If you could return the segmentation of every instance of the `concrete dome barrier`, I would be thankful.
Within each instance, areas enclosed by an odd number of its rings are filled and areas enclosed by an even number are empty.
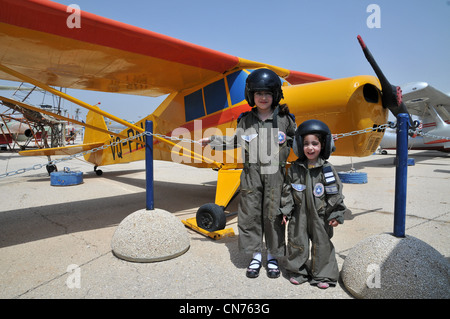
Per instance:
[[[167,260],[181,255],[189,249],[190,245],[190,241],[189,236],[185,227],[177,217],[166,211],[161,209],[149,210],[143,209],[133,213],[128,216],[120,223],[115,232],[112,239],[112,251],[117,257],[128,261],[139,262],[153,262]]]
[[[442,299],[450,299],[450,264],[438,251],[426,243],[412,236],[407,236],[400,238],[388,233],[384,233],[366,238],[357,244],[349,253],[342,266],[341,277],[345,286],[352,295],[358,298],[377,299],[425,299],[429,298]]]

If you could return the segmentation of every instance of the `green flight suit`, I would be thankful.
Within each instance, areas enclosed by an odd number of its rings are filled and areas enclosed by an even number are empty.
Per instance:
[[[309,274],[312,278],[311,284],[317,284],[321,282],[327,282],[332,285],[336,285],[339,275],[334,246],[331,241],[333,234],[333,227],[328,224],[331,219],[336,219],[341,225],[344,220],[344,213],[347,209],[343,202],[342,184],[333,166],[319,157],[317,165],[313,168],[308,168],[307,160],[303,161],[297,160],[289,167],[288,174],[283,190],[282,205],[280,211],[289,218],[288,231],[288,255],[286,269],[292,272],[300,283],[306,281]],[[307,269],[306,264],[309,258],[310,241],[311,243],[311,266]]]
[[[286,177],[285,164],[290,151],[296,126],[294,120],[288,115],[276,115],[277,124],[275,128],[273,123],[274,119],[273,114],[264,121],[259,120],[256,108],[244,114],[238,122],[236,134],[229,140],[219,136],[215,136],[210,144],[213,149],[242,147],[243,153],[244,167],[240,179],[240,201],[238,211],[239,249],[246,253],[262,252],[264,237],[267,251],[274,256],[281,257],[285,255],[285,226],[281,224],[282,216],[279,210],[283,185]]]

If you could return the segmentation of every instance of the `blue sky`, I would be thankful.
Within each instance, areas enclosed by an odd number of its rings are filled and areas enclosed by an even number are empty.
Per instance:
[[[450,63],[448,57],[450,50],[450,0],[307,0],[268,1],[264,0],[231,0],[223,1],[199,0],[175,0],[155,1],[133,0],[122,1],[112,0],[57,0],[64,5],[77,4],[83,10],[170,36],[229,54],[290,69],[336,78],[365,74],[374,74],[364,56],[356,38],[360,34],[390,82],[395,85],[416,81],[424,81],[446,93],[450,93]],[[150,113],[162,102],[162,98],[139,97],[127,95],[69,90],[68,93],[90,104],[101,102],[101,108],[119,117],[134,121]],[[367,10],[371,3],[379,6],[379,28],[370,28],[367,22],[377,12]]]

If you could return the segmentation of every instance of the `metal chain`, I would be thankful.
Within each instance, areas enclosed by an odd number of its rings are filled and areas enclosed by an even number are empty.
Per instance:
[[[391,127],[392,124],[390,123],[386,123],[388,124],[384,124],[374,127],[370,127],[360,130],[356,130],[351,132],[345,133],[343,133],[333,134],[333,139],[336,140],[345,137],[347,137],[361,134],[368,133],[375,131],[383,130],[387,128],[387,127]]]
[[[11,171],[0,175],[0,179],[6,177],[18,175],[33,170],[38,170],[48,165],[53,165],[79,157],[115,146],[121,143],[125,143],[145,135],[148,136],[157,136],[157,137],[174,141],[180,141],[190,143],[196,143],[201,145],[201,142],[185,138],[180,138],[173,136],[169,136],[161,134],[153,133],[145,131],[139,134],[117,141],[97,147],[87,151],[82,152],[59,159],[50,161],[44,164],[36,164],[31,167],[19,169],[15,171]],[[390,123],[380,125],[375,127],[370,127],[360,130],[356,130],[352,132],[333,134],[334,141],[341,138],[383,130],[389,127],[393,128],[394,127],[392,122],[388,122]],[[450,137],[443,137],[425,133],[421,131],[415,131],[416,134],[423,136],[428,136],[433,138],[450,140]]]
[[[29,171],[34,170],[38,170],[48,165],[55,165],[59,163],[81,157],[86,155],[92,153],[112,147],[122,143],[124,144],[130,141],[145,135],[150,136],[156,136],[161,138],[168,139],[174,141],[179,141],[191,143],[196,143],[201,145],[201,142],[188,139],[184,138],[180,138],[173,136],[169,136],[161,134],[153,133],[145,131],[139,134],[117,141],[113,142],[109,144],[105,144],[100,147],[93,148],[90,150],[82,152],[62,158],[50,161],[44,164],[36,164],[31,167],[27,168],[23,168],[15,171],[11,171],[6,173],[0,174],[0,179],[11,176],[22,174]]]
[[[121,143],[125,143],[135,139],[144,135],[151,135],[151,132],[145,132],[129,137],[125,139],[113,142],[109,144],[105,144],[100,147],[93,148],[90,150],[71,155],[66,157],[50,161],[44,164],[36,164],[31,167],[27,168],[23,168],[15,171],[11,171],[3,174],[0,174],[0,178],[3,178],[20,174],[33,170],[38,170],[48,165],[55,165],[55,164],[70,160],[92,153],[109,148],[110,147],[115,146]]]
[[[450,141],[450,137],[446,137],[440,136],[435,135],[423,132],[419,130],[416,130],[414,133],[423,137],[429,137],[435,139],[445,140]]]

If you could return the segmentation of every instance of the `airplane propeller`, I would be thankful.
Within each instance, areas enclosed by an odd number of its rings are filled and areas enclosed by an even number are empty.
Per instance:
[[[400,87],[392,85],[387,79],[376,62],[374,58],[371,53],[362,39],[363,38],[358,34],[357,38],[360,44],[366,58],[376,74],[380,82],[382,89],[382,103],[383,107],[388,108],[396,118],[399,113],[406,113],[409,115],[411,128],[414,129],[416,124],[412,119],[402,99],[402,92]]]

